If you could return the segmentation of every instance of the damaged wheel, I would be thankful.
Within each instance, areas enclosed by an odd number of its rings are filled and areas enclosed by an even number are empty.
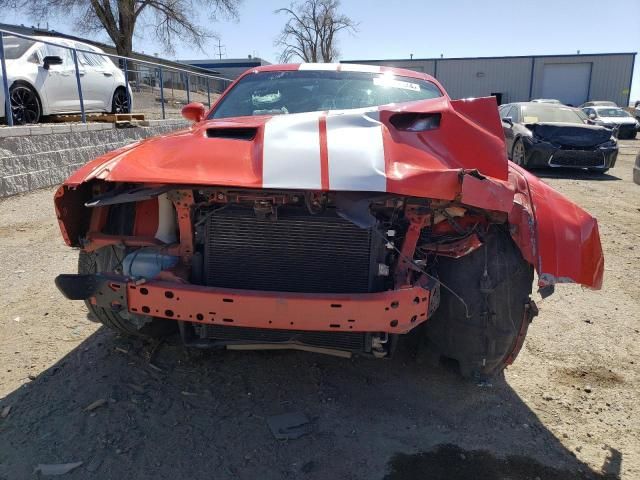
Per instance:
[[[167,336],[177,331],[176,322],[145,316],[133,315],[126,311],[114,311],[94,305],[88,300],[84,301],[91,317],[111,329],[123,334],[140,337],[155,338]],[[124,256],[124,251],[118,253],[118,248],[111,246],[107,246],[90,253],[80,251],[78,263],[78,274],[91,274],[105,272],[113,272],[119,268]]]
[[[535,306],[530,299],[533,279],[533,268],[523,257],[506,230],[495,227],[485,235],[483,247],[466,256],[456,259],[441,257],[436,268],[441,282],[453,291],[456,295],[442,287],[440,304],[433,316],[426,324],[425,331],[429,347],[439,354],[457,361],[462,375],[468,378],[490,377],[500,372],[515,359],[524,341],[529,324],[535,313]]]

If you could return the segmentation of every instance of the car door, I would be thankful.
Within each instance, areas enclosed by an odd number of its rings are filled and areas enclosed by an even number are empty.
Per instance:
[[[35,87],[39,91],[41,96],[46,98],[47,106],[46,114],[52,114],[79,111],[79,104],[77,86],[75,74],[75,70],[70,50],[54,45],[45,44],[38,48],[37,53],[40,63],[35,81]],[[52,57],[60,57],[62,63],[58,65],[50,65],[46,69],[43,61],[45,57]]]
[[[107,68],[106,59],[100,55],[84,52],[78,52],[78,61],[84,73],[81,81],[86,111],[110,111],[115,82],[112,69]],[[90,46],[76,42],[75,46],[84,50],[92,50]]]
[[[514,111],[515,113],[518,107],[511,105],[506,105],[502,111],[501,116],[502,123],[508,155],[510,158],[514,140],[513,122],[515,122],[514,115]],[[504,120],[511,117],[512,123]]]

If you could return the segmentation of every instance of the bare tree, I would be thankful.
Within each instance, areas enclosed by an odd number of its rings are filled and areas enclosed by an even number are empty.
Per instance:
[[[199,25],[200,11],[210,21],[214,21],[220,15],[236,18],[238,5],[243,0],[0,0],[0,11],[11,8],[25,13],[35,20],[41,21],[46,18],[55,18],[59,15],[76,18],[79,31],[86,33],[93,33],[105,31],[113,42],[119,55],[131,56],[134,33],[139,34],[150,29],[158,41],[163,45],[166,52],[173,53],[173,43],[175,39],[202,48],[206,41],[214,36],[208,28]]]
[[[283,13],[287,15],[288,19],[280,35],[276,40],[275,45],[283,48],[280,58],[281,62],[288,62],[297,57],[306,62],[331,62],[336,60],[339,54],[336,44],[336,37],[339,32],[344,30],[352,32],[356,31],[357,25],[352,19],[338,12],[340,5],[340,0],[306,0],[301,3],[293,4],[288,8],[277,9],[275,13]]]

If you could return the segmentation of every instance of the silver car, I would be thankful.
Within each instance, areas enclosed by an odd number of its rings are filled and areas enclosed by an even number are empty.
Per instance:
[[[640,124],[631,114],[624,110],[618,107],[596,106],[591,107],[585,107],[581,110],[588,116],[590,123],[617,130],[617,137],[621,139],[632,139],[636,137],[637,132],[640,128]]]

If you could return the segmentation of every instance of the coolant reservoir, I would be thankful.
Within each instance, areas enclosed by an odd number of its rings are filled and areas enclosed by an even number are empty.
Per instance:
[[[163,270],[174,267],[178,262],[178,257],[162,254],[157,248],[141,248],[127,255],[123,262],[123,273],[127,276],[138,278],[153,279]]]

